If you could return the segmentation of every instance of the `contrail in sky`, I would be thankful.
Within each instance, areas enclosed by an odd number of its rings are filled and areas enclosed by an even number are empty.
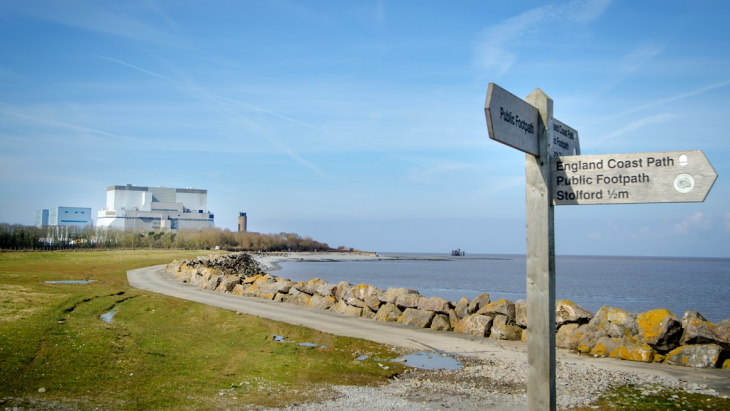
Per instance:
[[[654,101],[631,109],[600,120],[597,122],[602,122],[612,120],[631,114],[661,105],[691,97],[701,94],[705,92],[724,87],[730,85],[730,80],[708,85],[697,89],[672,96]]]
[[[133,69],[149,75],[172,83],[186,89],[201,92],[215,99],[243,106],[259,112],[267,114],[297,125],[314,130],[322,134],[345,139],[373,151],[380,152],[403,161],[417,165],[424,168],[429,168],[429,166],[419,162],[379,148],[373,147],[360,141],[345,136],[335,135],[318,127],[287,116],[280,113],[269,110],[234,99],[212,93],[204,89],[195,90],[195,88],[189,85],[174,79],[117,59],[102,55],[94,54],[96,57],[110,61]],[[291,149],[283,150],[296,161],[305,166],[317,172],[318,174],[323,175],[324,173],[321,169],[317,168],[311,163],[294,154]],[[276,145],[280,148],[284,147],[278,140]]]

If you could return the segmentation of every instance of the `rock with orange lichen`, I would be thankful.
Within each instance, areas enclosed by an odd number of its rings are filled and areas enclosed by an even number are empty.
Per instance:
[[[593,318],[593,314],[569,300],[561,299],[555,302],[556,311],[555,316],[556,324],[560,326],[567,323],[574,323],[581,324],[588,323]]]
[[[395,304],[391,303],[384,303],[380,308],[375,315],[373,319],[377,321],[390,322],[394,322],[398,320],[403,313]]]
[[[677,317],[667,309],[657,309],[639,314],[636,318],[636,322],[639,336],[641,340],[648,344],[658,351],[663,352],[667,352],[672,350],[679,346],[679,342],[683,331],[681,323]]]
[[[624,310],[607,306],[603,306],[598,311],[588,323],[603,329],[610,335],[617,337],[627,334],[632,335],[637,333],[636,316]],[[620,332],[609,332],[614,329],[620,329]],[[628,330],[628,332],[624,332],[624,330]]]
[[[597,357],[607,357],[618,358],[621,345],[621,339],[617,338],[613,338],[608,336],[603,336],[595,343],[593,347],[590,351],[590,355]]]
[[[638,342],[633,338],[625,335],[621,340],[621,345],[619,349],[619,358],[625,360],[647,362],[651,362],[654,360],[656,352],[652,347],[645,343]]]
[[[716,344],[701,344],[699,345],[691,345],[681,346],[668,353],[664,361],[666,363],[674,365],[679,365],[700,368],[722,367],[727,357],[727,353],[724,352],[723,348]]]
[[[583,324],[575,332],[574,340],[573,340],[568,343],[578,351],[584,353],[589,353],[593,348],[599,339],[607,335],[605,331],[599,327],[591,324]]]

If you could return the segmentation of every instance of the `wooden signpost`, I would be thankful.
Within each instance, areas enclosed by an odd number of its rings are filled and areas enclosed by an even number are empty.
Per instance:
[[[527,251],[527,268],[526,278],[528,333],[528,410],[556,410],[555,335],[555,280],[554,205],[581,204],[611,204],[703,201],[718,176],[702,152],[696,151],[595,155],[581,155],[577,130],[553,118],[553,101],[540,89],[535,90],[523,100],[490,82],[484,108],[490,138],[525,152]]]
[[[714,182],[718,176],[701,150],[687,151],[555,157],[551,160],[553,201],[556,205],[579,204],[614,204],[637,203],[682,202],[703,202]]]

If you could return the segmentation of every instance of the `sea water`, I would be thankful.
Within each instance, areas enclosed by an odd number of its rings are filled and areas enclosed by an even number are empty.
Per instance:
[[[622,257],[594,256],[557,256],[556,261],[556,298],[570,300],[593,313],[605,305],[636,313],[665,307],[681,318],[686,310],[698,311],[710,321],[717,322],[730,317],[730,259],[718,258]],[[426,297],[439,297],[454,301],[464,297],[471,299],[484,292],[488,292],[492,301],[503,298],[513,301],[526,298],[526,258],[522,255],[506,255],[468,254],[459,258],[447,255],[382,253],[399,259],[332,262],[283,262],[276,275],[296,281],[320,278],[331,283],[345,281],[354,284],[366,283],[384,289],[391,287],[404,287],[417,290]]]

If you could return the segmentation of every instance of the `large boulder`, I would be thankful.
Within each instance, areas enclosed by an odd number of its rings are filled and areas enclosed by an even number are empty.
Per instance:
[[[682,327],[681,323],[677,317],[667,309],[657,309],[642,313],[635,317],[640,339],[658,351],[665,353],[674,349],[679,345],[679,341],[682,335]]]
[[[342,310],[342,314],[343,314],[351,316],[357,316],[357,317],[361,316],[363,312],[363,308],[359,307],[357,307],[345,304]]]
[[[426,328],[430,327],[433,318],[435,314],[433,311],[428,311],[411,308],[407,308],[403,313],[398,319],[397,322],[415,326],[422,328]]]
[[[291,280],[278,278],[276,282],[276,289],[278,293],[284,294],[288,293],[295,284],[295,283],[291,281]]]
[[[703,344],[699,345],[688,345],[678,347],[668,353],[665,359],[665,363],[676,365],[704,368],[721,367],[726,357],[722,347],[716,344]]]
[[[449,312],[448,317],[450,325],[450,329],[451,329],[455,328],[458,323],[463,317],[459,316],[455,310],[456,309],[450,309]]]
[[[576,323],[569,323],[561,326],[558,330],[556,334],[556,347],[561,348],[570,349],[574,349],[577,342],[575,339],[575,331],[581,326]]]
[[[488,336],[493,322],[493,317],[477,314],[473,314],[462,319],[454,328],[454,332],[471,335],[482,337]]]
[[[337,285],[326,282],[316,287],[315,292],[315,294],[326,297],[332,297],[334,298],[336,293],[337,287]]]
[[[701,344],[717,344],[719,343],[715,325],[710,322],[697,317],[692,317],[690,318],[684,318],[681,323],[683,328],[683,332],[679,342],[680,345]]]
[[[484,307],[490,303],[490,297],[488,293],[482,293],[470,301],[468,308],[468,313],[471,314],[476,312],[483,307]]]
[[[470,314],[472,314],[468,312],[469,302],[469,300],[465,297],[463,297],[455,304],[454,309],[455,314],[460,318],[463,318]]]
[[[369,319],[373,319],[376,314],[376,311],[372,310],[370,307],[366,306],[362,308],[361,317],[364,318]]]
[[[626,311],[608,306],[603,306],[598,311],[589,322],[589,324],[608,330],[612,324],[617,325],[629,330],[631,335],[638,333],[636,322],[636,316]]]
[[[633,336],[637,334],[631,330],[623,325],[616,323],[607,323],[609,324],[603,328],[610,337],[615,338],[620,338],[624,336]]]
[[[560,326],[567,323],[574,323],[581,324],[588,323],[593,318],[593,314],[590,312],[577,305],[571,301],[564,299],[556,301],[556,312],[555,317],[557,326]]]
[[[633,338],[625,335],[621,340],[621,345],[619,351],[619,358],[625,360],[647,362],[653,362],[656,352],[652,347],[645,343],[638,342]]]
[[[716,324],[715,325],[715,332],[718,340],[722,345],[728,349],[730,349],[730,317]]]
[[[296,284],[295,287],[301,292],[309,294],[310,296],[315,294],[318,287],[328,284],[325,280],[319,278],[315,278],[308,281],[303,281]]]
[[[344,281],[342,281],[336,285],[334,296],[337,301],[342,300],[344,299],[347,294],[354,286],[351,284]]]
[[[597,340],[593,347],[590,351],[590,355],[597,357],[606,357],[619,358],[619,351],[622,343],[622,339],[618,338],[614,338],[607,336],[603,336]]]
[[[514,323],[515,313],[515,305],[510,301],[506,299],[501,299],[490,303],[485,306],[480,308],[477,312],[477,314],[493,316],[501,315],[507,317],[507,323]]]
[[[420,297],[417,308],[424,311],[430,311],[444,314],[448,314],[449,310],[452,308],[450,302],[442,298],[436,297],[424,298],[426,297]]]
[[[395,305],[401,309],[412,308],[418,308],[418,303],[420,299],[420,295],[416,294],[412,294],[403,294],[399,295],[396,299]]]
[[[353,297],[358,299],[363,300],[370,296],[376,296],[380,295],[383,291],[378,288],[368,284],[360,284],[353,287],[350,291]]]
[[[242,292],[242,295],[248,297],[258,297],[261,291],[260,286],[257,284],[254,283],[246,285]]]
[[[223,275],[212,275],[207,279],[209,280],[204,280],[199,283],[199,287],[208,290],[215,290],[218,286],[220,282],[223,278]]]
[[[290,297],[285,300],[285,302],[300,305],[307,306],[309,303],[312,297],[311,295],[305,292],[299,292],[299,293],[291,295],[290,296]]]
[[[606,331],[595,325],[589,323],[580,326],[574,333],[574,342],[572,339],[570,343],[576,350],[583,353],[589,353],[593,348],[599,339],[607,335]]]
[[[419,295],[418,291],[401,287],[390,287],[384,292],[379,295],[381,302],[395,304],[398,296],[406,294],[412,294]]]
[[[233,291],[234,287],[242,282],[242,279],[240,275],[224,275],[217,287],[216,291],[229,293]]]
[[[337,312],[343,314],[347,307],[347,305],[343,300],[339,300],[329,308],[329,311]]]
[[[527,318],[527,304],[526,300],[522,299],[518,300],[514,303],[515,307],[515,323],[521,327],[526,328],[528,323]]]
[[[395,304],[391,303],[386,303],[382,305],[373,318],[373,319],[377,321],[388,322],[396,322],[400,317],[403,313]]]
[[[490,333],[489,338],[500,340],[519,341],[522,339],[522,335],[523,329],[509,322],[507,317],[503,315],[500,315],[494,318]]]
[[[430,328],[435,330],[444,331],[448,331],[452,330],[451,322],[448,315],[442,314],[435,314],[431,322]]]
[[[381,305],[381,302],[377,295],[369,295],[363,300],[365,304],[365,307],[369,308],[373,313],[378,311]]]
[[[258,297],[268,299],[273,299],[276,294],[279,293],[279,283],[275,282],[266,283],[259,286],[259,290]]]
[[[335,303],[334,297],[330,296],[324,296],[316,294],[311,297],[309,301],[306,305],[311,308],[322,309],[328,309],[334,305]]]

